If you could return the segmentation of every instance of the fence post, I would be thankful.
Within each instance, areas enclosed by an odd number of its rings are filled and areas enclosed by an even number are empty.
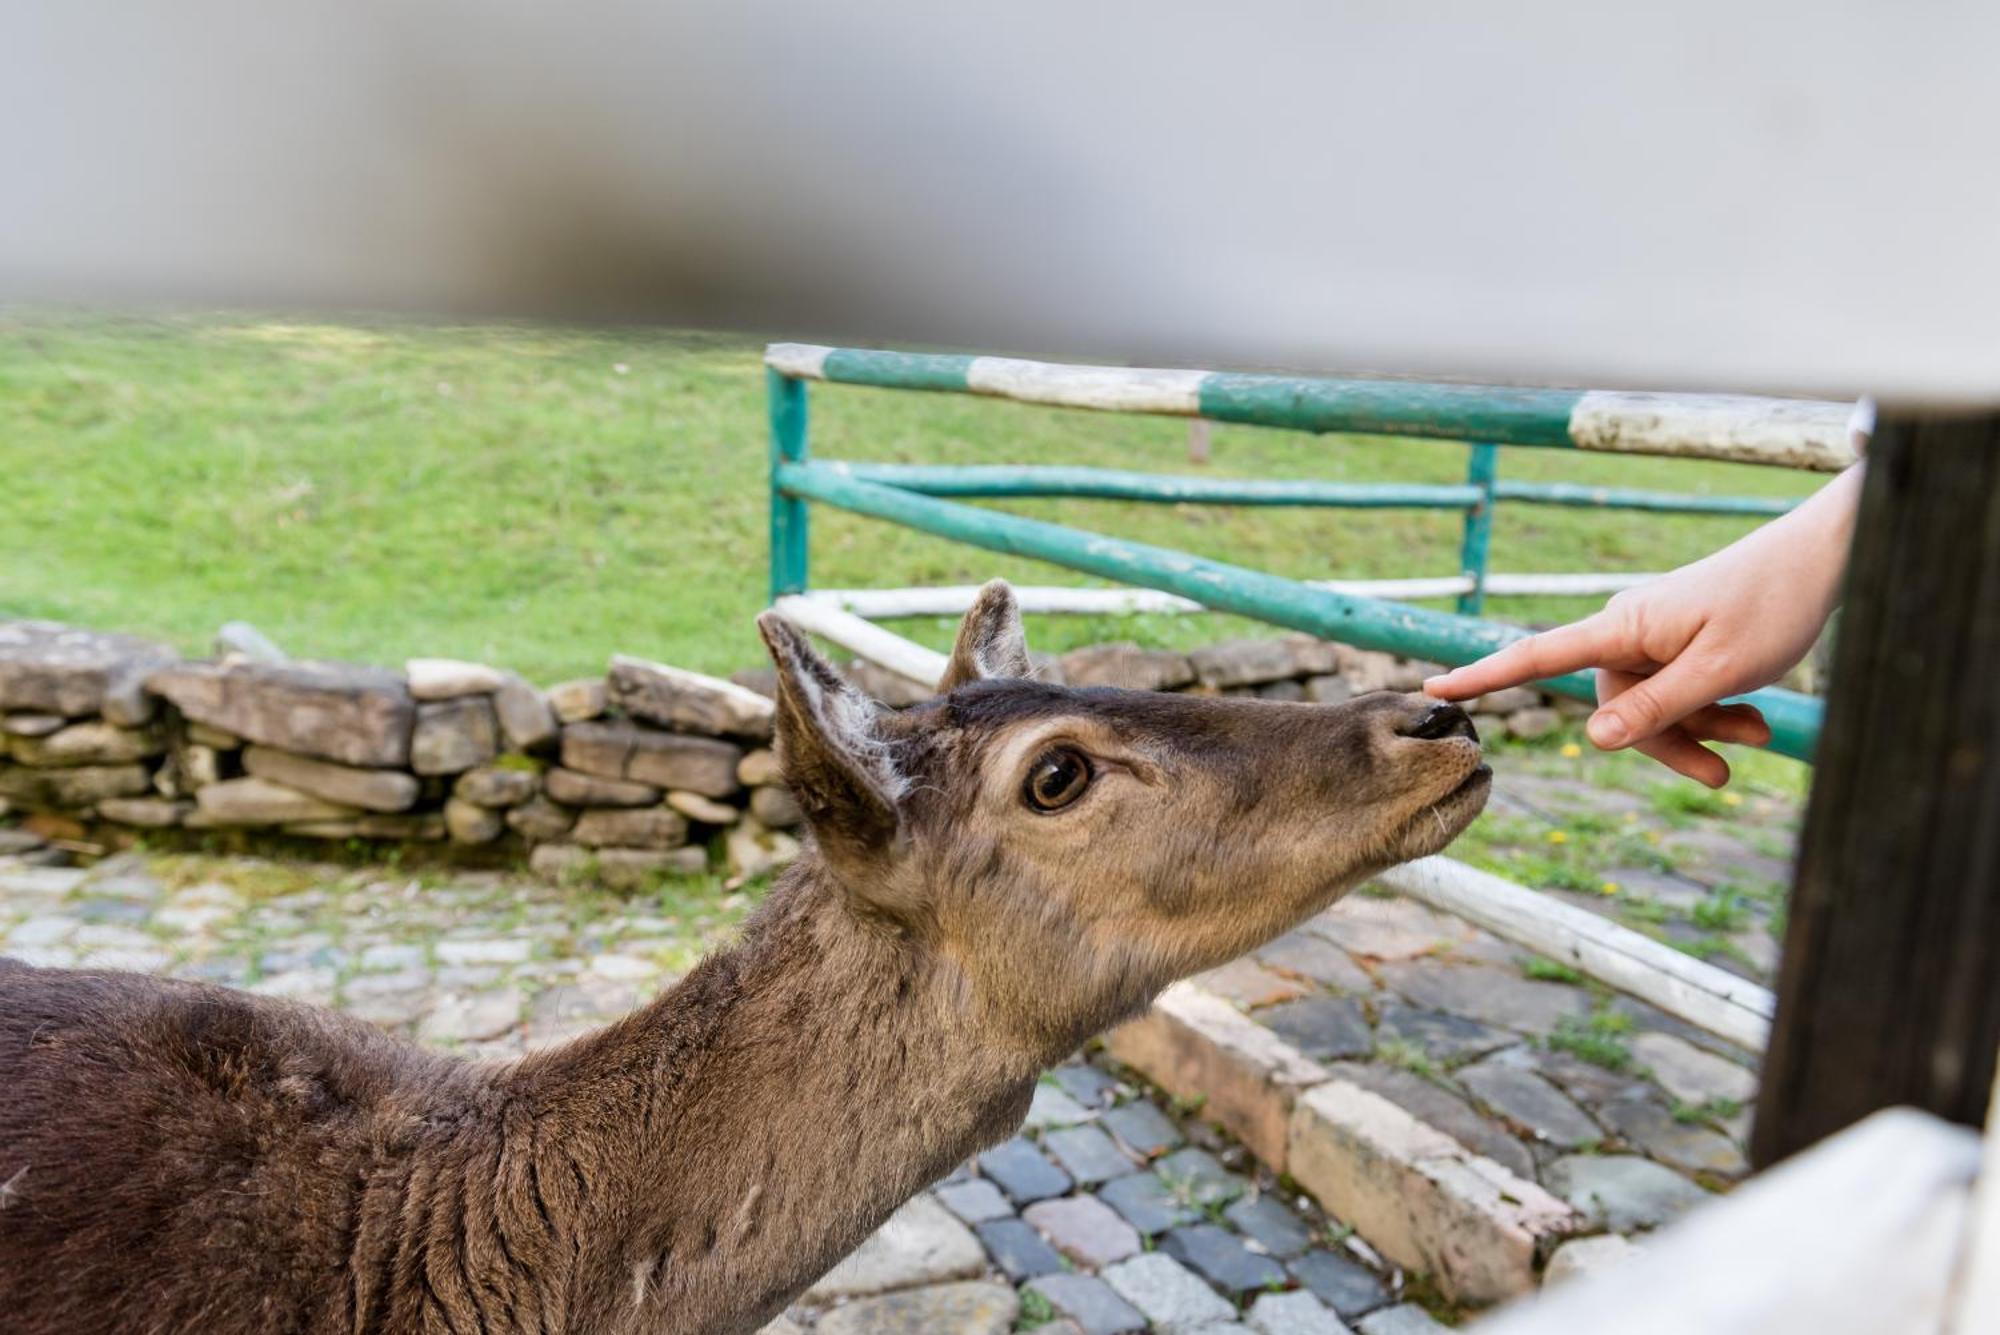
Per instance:
[[[1904,1103],[1976,1127],[1987,1108],[2000,1038],[2000,811],[2000,601],[2000,414],[1954,417],[1885,416],[1871,444],[1815,777],[1802,837],[1777,990],[1778,999],[1751,1144],[1754,1161],[1766,1166],[1881,1108]]]
[[[785,495],[778,489],[777,470],[786,462],[804,462],[808,453],[808,403],[806,382],[767,368],[767,394],[771,441],[770,516],[770,596],[773,601],[782,595],[805,593],[809,582],[809,534],[807,501]]]
[[[1461,555],[1461,572],[1473,581],[1473,587],[1458,598],[1457,611],[1464,615],[1480,615],[1483,611],[1495,498],[1495,481],[1497,473],[1498,447],[1492,444],[1475,444],[1470,448],[1467,481],[1481,490],[1481,498],[1465,515]]]
[[[1205,465],[1210,462],[1212,425],[1207,419],[1199,417],[1189,419],[1188,440],[1188,456],[1190,464]]]

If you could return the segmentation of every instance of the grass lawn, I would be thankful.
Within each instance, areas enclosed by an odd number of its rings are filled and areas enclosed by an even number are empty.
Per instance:
[[[336,325],[235,315],[133,319],[14,312],[0,316],[0,613],[155,634],[198,652],[224,620],[248,619],[296,655],[395,664],[416,653],[486,660],[546,681],[599,672],[614,649],[717,672],[759,661],[751,617],[764,602],[767,510],[763,380],[756,342],[702,335],[528,327],[435,327],[387,321]],[[1031,408],[958,396],[815,387],[813,445],[821,456],[904,462],[1077,463],[1168,471],[1187,470],[1184,422]],[[1417,512],[1285,511],[1058,501],[1013,503],[1010,509],[1303,578],[1441,575],[1456,570],[1457,517]],[[1743,520],[1514,507],[1499,511],[1494,568],[1508,572],[1663,569],[1702,554],[1747,530]],[[968,583],[1000,574],[1026,582],[1084,582],[1073,574],[814,507],[814,582],[826,586]],[[1460,481],[1466,450],[1452,444],[1303,435],[1217,426],[1210,472],[1221,476]],[[1505,452],[1503,476],[1794,497],[1820,480],[1786,470],[1526,449]],[[1038,620],[1029,638],[1048,650],[1111,637],[1184,645],[1269,629],[1217,616]],[[1499,600],[1495,614],[1522,621],[1572,617],[1597,600]],[[943,648],[950,623],[924,619],[897,628]]]

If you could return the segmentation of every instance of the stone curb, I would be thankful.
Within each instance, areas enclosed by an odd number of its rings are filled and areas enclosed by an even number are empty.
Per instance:
[[[1443,1291],[1459,1301],[1494,1302],[1535,1289],[1538,1257],[1582,1223],[1571,1206],[1370,1091],[1332,1074],[1224,1000],[1190,981],[1169,988],[1146,1015],[1106,1035],[1108,1052],[1181,1100],[1199,1103],[1201,1113],[1235,1135],[1273,1171],[1290,1175],[1377,1251],[1398,1265],[1430,1275]]]

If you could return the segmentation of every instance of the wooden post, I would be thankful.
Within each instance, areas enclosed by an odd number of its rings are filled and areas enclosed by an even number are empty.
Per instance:
[[[1903,1103],[1976,1127],[1987,1109],[2000,1039],[2000,414],[1884,418],[1871,448],[1814,787],[1807,816],[1752,1147],[1758,1165],[1768,1165],[1883,1107]]]
[[[1188,439],[1188,456],[1190,464],[1205,465],[1210,462],[1212,425],[1206,418],[1196,417],[1189,420]]]

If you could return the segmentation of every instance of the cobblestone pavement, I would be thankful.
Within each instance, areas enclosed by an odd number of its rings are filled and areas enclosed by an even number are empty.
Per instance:
[[[1427,1294],[1201,1119],[1097,1054],[1058,1068],[1039,1087],[1027,1128],[913,1202],[776,1327],[830,1332],[1171,1331],[1415,1335],[1436,1325],[1412,1299]],[[753,898],[698,879],[633,896],[488,872],[413,873],[128,852],[79,868],[0,824],[0,951],[41,964],[105,964],[204,979],[337,1006],[417,1040],[479,1056],[508,1056],[565,1039],[637,1005],[733,929]],[[1632,1234],[1665,1221],[1741,1174],[1753,1059],[1638,1002],[1598,989],[1459,921],[1363,890],[1296,933],[1201,980],[1303,1051],[1578,1206],[1600,1230]],[[1769,978],[1795,810],[1784,797],[1756,793],[1734,806],[1549,747],[1504,753],[1494,809],[1455,851],[1751,975]]]

